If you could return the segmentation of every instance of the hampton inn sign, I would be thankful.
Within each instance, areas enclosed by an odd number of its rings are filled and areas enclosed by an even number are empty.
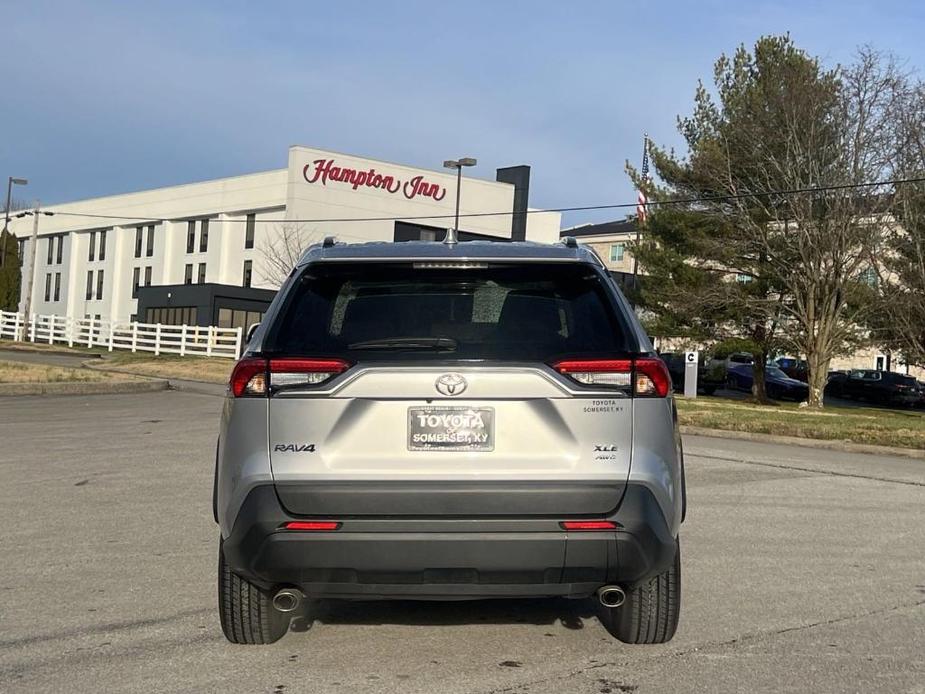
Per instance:
[[[436,201],[442,201],[446,194],[446,188],[436,183],[427,181],[423,175],[416,175],[404,180],[394,175],[382,174],[372,167],[364,170],[343,166],[338,166],[335,159],[320,158],[304,165],[302,174],[305,181],[312,184],[319,183],[325,187],[330,181],[350,185],[354,191],[361,187],[380,189],[392,194],[402,193],[409,201],[420,196],[431,198]]]

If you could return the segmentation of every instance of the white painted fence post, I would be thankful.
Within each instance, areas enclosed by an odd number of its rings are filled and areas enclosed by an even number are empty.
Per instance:
[[[181,327],[180,355],[184,357],[186,353],[187,335],[187,327],[184,323]]]
[[[131,350],[134,354],[137,350],[138,322],[136,321],[132,323],[132,333]]]
[[[91,348],[93,343],[94,322],[94,318],[91,316],[89,319],[87,348]]]
[[[161,331],[161,323],[156,324],[155,339],[155,350],[154,352],[157,357],[160,353]]]
[[[30,329],[30,334],[29,338],[31,342],[35,343],[36,331],[36,322],[37,314],[31,314]]]
[[[20,314],[17,312],[14,319],[14,324],[13,341],[24,341],[25,335],[20,333],[21,327]]]
[[[47,326],[48,324],[48,341],[47,339],[49,345],[53,343],[54,333],[56,325],[56,320],[57,316],[53,315],[48,316],[49,320]]]
[[[76,322],[73,318],[69,317],[67,319],[67,336],[68,346],[73,348],[74,340],[74,335]]]
[[[214,326],[209,326],[207,336],[207,356],[211,356],[212,352],[214,336]]]
[[[112,352],[113,350],[114,341],[115,325],[114,323],[110,321],[109,326],[108,352]]]
[[[243,333],[243,328],[239,326],[236,330],[235,356],[236,359],[241,357]]]

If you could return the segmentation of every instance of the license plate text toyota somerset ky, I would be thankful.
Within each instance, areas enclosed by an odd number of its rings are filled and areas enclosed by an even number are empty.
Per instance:
[[[494,412],[492,408],[448,407],[429,407],[427,408],[409,408],[409,442],[408,446],[410,450],[446,450],[491,451],[493,447]]]

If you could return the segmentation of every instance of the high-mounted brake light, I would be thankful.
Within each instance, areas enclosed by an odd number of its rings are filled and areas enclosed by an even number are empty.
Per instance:
[[[600,386],[611,388],[632,388],[632,395],[639,397],[665,397],[670,390],[671,380],[664,362],[657,358],[644,357],[633,359],[564,360],[553,364],[553,368],[583,385]]]
[[[282,529],[293,531],[304,531],[313,532],[336,531],[341,527],[341,523],[337,521],[292,521],[284,524]]]
[[[601,520],[589,520],[587,521],[566,521],[560,522],[560,527],[565,530],[572,531],[602,531],[615,530],[619,525],[613,521]]]
[[[238,361],[232,373],[230,385],[234,397],[257,397],[266,396],[272,387],[295,385],[317,385],[343,372],[350,367],[350,363],[340,359],[273,358],[268,360],[259,358],[249,358]]]

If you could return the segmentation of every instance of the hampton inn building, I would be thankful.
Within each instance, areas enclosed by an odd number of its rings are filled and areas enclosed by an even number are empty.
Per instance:
[[[19,240],[23,274],[21,311],[31,290],[31,312],[129,321],[234,327],[256,323],[278,286],[278,257],[299,251],[297,247],[333,236],[342,242],[440,240],[453,219],[456,201],[456,173],[423,169],[298,146],[290,147],[287,168],[234,177],[85,200],[48,207],[53,216],[40,216],[33,272],[31,267],[33,218],[28,216],[14,219],[9,227]],[[506,213],[460,218],[461,238],[553,242],[559,239],[560,214],[549,212],[527,213],[530,168],[525,165],[498,169],[495,181],[463,177],[459,214]]]

